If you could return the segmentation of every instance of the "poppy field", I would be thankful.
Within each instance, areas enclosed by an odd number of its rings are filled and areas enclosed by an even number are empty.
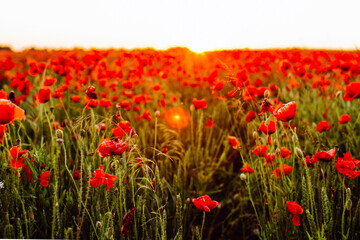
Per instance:
[[[185,48],[172,48],[162,51],[151,49],[117,50],[41,50],[31,49],[16,53],[6,49],[0,50],[0,176],[0,238],[117,239],[360,239],[360,209],[360,103],[360,53],[355,51],[308,50],[303,49],[263,50],[229,50],[195,53]]]

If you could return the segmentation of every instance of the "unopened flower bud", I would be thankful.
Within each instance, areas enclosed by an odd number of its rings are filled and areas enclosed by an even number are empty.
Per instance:
[[[278,147],[276,150],[276,154],[280,155],[281,151]]]
[[[240,179],[243,181],[245,181],[247,177],[245,177],[247,176],[243,173],[240,174]]]
[[[336,94],[336,98],[342,98],[342,91],[337,91]]]
[[[96,223],[96,227],[99,228],[101,228],[102,225],[100,221],[97,221]]]
[[[257,138],[258,137],[258,133],[259,132],[255,131],[253,133],[253,138]]]
[[[190,107],[190,111],[193,112],[195,109],[194,105],[192,104]]]
[[[57,138],[61,138],[62,140],[63,136],[63,131],[61,129],[57,129],[56,132],[56,134]]]
[[[157,110],[155,113],[155,117],[158,118],[160,117],[160,111]]]
[[[189,198],[186,199],[186,204],[190,204],[191,203],[191,199]]]
[[[304,157],[303,152],[300,148],[296,147],[295,148],[295,155],[299,158],[303,158]]]
[[[345,206],[348,211],[350,211],[352,206],[352,200],[350,199],[348,199],[346,203],[346,206]]]
[[[266,98],[270,97],[270,91],[267,89],[264,93],[264,97]]]

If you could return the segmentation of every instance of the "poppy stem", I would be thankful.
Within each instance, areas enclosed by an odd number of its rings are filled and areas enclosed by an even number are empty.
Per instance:
[[[205,222],[205,213],[207,212],[203,211],[203,217],[201,229],[201,237],[203,240],[203,229]]]

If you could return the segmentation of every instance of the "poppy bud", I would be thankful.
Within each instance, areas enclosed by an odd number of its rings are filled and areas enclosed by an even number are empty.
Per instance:
[[[190,111],[193,112],[195,109],[194,105],[192,104],[190,107]]]
[[[243,173],[240,174],[240,179],[243,181],[245,181],[247,177],[245,177],[247,176]]]
[[[15,95],[14,91],[11,91],[9,94],[9,100],[13,103],[15,103]]]
[[[270,97],[270,91],[267,89],[264,93],[264,97],[266,98]]]
[[[278,142],[277,139],[274,139],[273,142],[274,146],[277,146]]]
[[[189,198],[186,199],[186,204],[190,204],[191,203],[191,199]]]
[[[297,147],[295,147],[295,155],[299,158],[303,158],[304,157],[303,153],[301,149]]]
[[[281,151],[279,148],[277,150],[276,148],[276,153],[279,155]]]
[[[255,131],[253,133],[253,138],[257,138],[258,137],[258,133],[259,132]]]
[[[155,117],[158,118],[160,117],[160,111],[157,110],[155,113]]]
[[[96,227],[99,228],[101,228],[102,225],[100,221],[97,221],[96,223]]]
[[[63,136],[63,131],[59,129],[58,130],[57,128],[56,133],[57,138],[61,138],[62,140]]]
[[[336,94],[336,98],[342,98],[342,91],[337,91]]]
[[[350,211],[352,206],[352,202],[351,199],[348,199],[345,206],[348,211]]]

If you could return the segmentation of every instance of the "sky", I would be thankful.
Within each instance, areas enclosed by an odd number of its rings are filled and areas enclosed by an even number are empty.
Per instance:
[[[360,7],[360,1],[350,0],[337,1],[325,0],[244,0],[221,0],[217,1],[211,0],[125,0],[104,0],[100,1],[88,0],[64,0],[60,1],[40,0],[11,0],[1,1],[0,28],[0,46],[9,46],[16,51],[31,47],[45,48],[123,48],[127,49],[149,47],[161,49],[178,46],[187,47],[191,50],[198,52],[220,49],[249,48],[253,49],[266,48],[290,48],[294,47],[307,48],[352,49],[360,48],[360,20],[358,16]]]

